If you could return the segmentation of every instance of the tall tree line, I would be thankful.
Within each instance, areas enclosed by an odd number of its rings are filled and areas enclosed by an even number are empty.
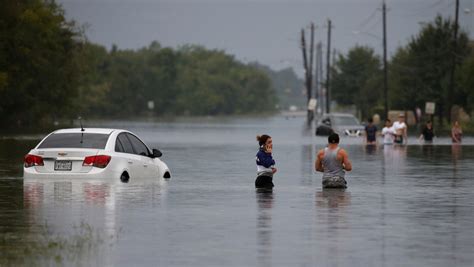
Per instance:
[[[121,50],[115,45],[109,50],[102,46],[88,42],[83,32],[71,21],[66,20],[63,9],[52,0],[20,0],[16,1],[0,0],[0,94],[0,123],[7,126],[33,126],[47,124],[57,119],[74,118],[79,115],[93,117],[116,117],[150,115],[219,115],[273,112],[277,103],[277,97],[268,76],[256,67],[244,64],[222,51],[216,50],[209,50],[199,46],[188,45],[175,49],[163,47],[156,41],[146,47],[136,50]],[[149,102],[154,104],[150,109]]]
[[[426,102],[436,102],[436,115],[441,119],[450,119],[450,106],[457,105],[469,112],[473,110],[474,90],[474,56],[466,32],[461,32],[458,37],[457,42],[453,42],[454,21],[437,16],[434,20],[423,27],[417,35],[412,37],[407,45],[398,48],[389,63],[389,105],[391,109],[408,110],[414,110],[418,107],[423,109]],[[338,103],[344,105],[356,105],[361,115],[365,118],[375,113],[383,113],[383,91],[381,63],[380,57],[375,54],[372,48],[356,46],[345,55],[339,55],[335,66],[332,70],[333,86],[333,95]],[[454,62],[457,66],[455,88],[449,88],[450,71],[455,57]],[[450,102],[449,94],[451,89],[454,97],[454,103]]]
[[[38,123],[45,119],[44,114],[60,114],[72,112],[73,101],[77,96],[77,64],[76,60],[77,44],[75,37],[79,35],[73,22],[65,21],[63,10],[53,1],[27,0],[12,1],[2,0],[0,4],[0,117],[3,127],[8,127],[8,123],[27,125]]]
[[[170,48],[163,47],[157,42],[152,42],[149,46],[138,50],[121,50],[114,48],[109,52],[99,45],[87,43],[81,47],[81,57],[85,62],[86,67],[82,69],[81,80],[79,84],[80,106],[83,113],[91,116],[98,115],[115,116],[151,114],[158,115],[217,115],[244,114],[274,111],[277,100],[269,79],[265,73],[252,66],[246,65],[238,61],[232,56],[218,50],[208,50],[199,46],[188,45],[175,50]],[[149,109],[148,102],[153,102],[155,108]]]

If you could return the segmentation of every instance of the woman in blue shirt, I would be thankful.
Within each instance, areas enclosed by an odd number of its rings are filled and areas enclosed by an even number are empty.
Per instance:
[[[272,139],[269,135],[263,134],[265,135],[257,136],[257,140],[259,143],[259,150],[256,156],[257,172],[257,177],[255,183],[256,188],[272,188],[274,185],[272,181],[273,175],[277,170],[274,166],[275,165],[275,161],[272,156],[272,151],[273,147],[272,143]]]

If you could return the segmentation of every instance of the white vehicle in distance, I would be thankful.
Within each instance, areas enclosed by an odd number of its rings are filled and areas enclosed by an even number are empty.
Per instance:
[[[138,178],[171,178],[170,171],[167,165],[159,158],[163,154],[157,149],[150,150],[134,133],[125,130],[96,128],[59,129],[49,134],[32,150],[24,157],[24,178],[78,178],[119,179],[123,182],[127,182],[131,179]]]

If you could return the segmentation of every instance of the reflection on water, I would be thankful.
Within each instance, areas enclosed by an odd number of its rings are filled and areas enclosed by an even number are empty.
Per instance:
[[[326,240],[331,240],[324,249],[324,251],[328,256],[324,265],[336,266],[341,264],[340,259],[343,255],[344,246],[343,245],[345,240],[349,234],[348,230],[351,225],[350,218],[348,217],[347,210],[351,203],[351,194],[344,189],[324,189],[321,191],[316,191],[316,204],[318,212],[316,217],[319,224],[324,225],[323,230],[324,231],[323,238]]]
[[[258,247],[257,251],[258,255],[258,261],[260,266],[271,266],[272,252],[272,230],[271,219],[272,212],[271,210],[273,206],[274,197],[272,189],[256,189],[256,196],[258,209],[257,222],[257,233]]]
[[[75,262],[82,262],[82,264],[103,265],[113,265],[112,251],[122,231],[122,226],[117,224],[118,216],[124,208],[123,202],[160,203],[162,196],[166,194],[167,181],[163,179],[134,181],[129,184],[114,183],[106,181],[87,180],[81,181],[64,181],[27,179],[23,184],[23,202],[30,226],[30,231],[37,231],[36,228],[43,229],[48,232],[49,238],[37,244],[32,252],[45,254],[46,259],[59,253],[73,257]],[[61,248],[48,249],[50,242],[61,242],[66,244]],[[72,245],[76,246],[75,250],[69,251]],[[82,234],[76,236],[78,230]]]
[[[375,154],[377,149],[378,149],[378,146],[373,144],[367,144],[369,145],[365,145],[365,150],[367,154],[373,155]]]
[[[321,191],[316,192],[316,205],[319,207],[326,207],[331,209],[340,208],[342,209],[350,205],[350,193],[345,191],[347,190],[345,189],[326,189],[326,188]]]
[[[461,159],[462,155],[462,146],[458,144],[454,144],[450,146],[452,147],[451,148],[452,160],[454,168],[456,167],[459,160]]]
[[[315,181],[312,174],[314,173],[314,163],[313,159],[315,159],[317,151],[313,150],[314,146],[315,145],[309,144],[307,145],[303,145],[301,149],[301,161],[300,159],[302,177],[301,180],[301,184],[304,186],[313,186]]]

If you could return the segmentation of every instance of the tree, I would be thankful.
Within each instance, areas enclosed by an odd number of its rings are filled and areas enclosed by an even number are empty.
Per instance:
[[[347,56],[339,54],[332,71],[332,84],[331,93],[332,97],[339,105],[355,105],[363,118],[367,117],[373,112],[380,100],[382,84],[381,81],[381,65],[380,58],[374,54],[373,48],[361,46],[357,46],[349,50]]]
[[[287,109],[291,106],[296,106],[302,109],[306,109],[307,101],[305,95],[306,93],[304,83],[302,79],[298,78],[296,74],[292,68],[285,68],[278,71],[273,70],[267,66],[259,64],[258,62],[251,62],[250,65],[264,72],[270,79],[272,88],[275,92],[278,99],[278,105],[283,109]]]
[[[105,114],[104,105],[106,101],[106,97],[110,90],[111,86],[110,79],[107,78],[110,62],[107,50],[102,46],[88,42],[85,42],[80,45],[76,51],[76,56],[78,63],[78,70],[79,75],[78,88],[78,96],[77,107],[79,115],[90,116],[94,116],[97,114]]]
[[[390,66],[391,90],[390,98],[393,107],[413,110],[417,107],[423,107],[426,101],[432,101],[437,103],[437,115],[441,118],[442,114],[448,119],[449,113],[448,109],[452,103],[449,103],[449,76],[452,65],[452,58],[455,57],[456,64],[462,64],[463,60],[467,57],[469,50],[467,44],[467,36],[465,32],[461,32],[458,38],[456,48],[454,46],[452,33],[454,29],[454,23],[447,19],[437,16],[433,22],[425,26],[418,35],[412,38],[408,45],[404,48],[399,49],[393,58]],[[455,86],[453,94],[455,95],[456,104],[460,104],[461,99],[459,97],[462,92],[459,86]]]
[[[72,114],[74,110],[74,100],[77,96],[77,81],[76,62],[73,58],[77,43],[74,38],[81,38],[73,22],[67,21],[64,17],[63,10],[53,1],[32,0],[24,1],[2,1],[0,15],[0,122],[7,124],[37,125],[66,114]]]
[[[459,91],[456,97],[456,102],[460,104],[466,111],[470,113],[474,110],[474,53],[472,53],[470,57],[465,61],[457,73],[458,87]]]

